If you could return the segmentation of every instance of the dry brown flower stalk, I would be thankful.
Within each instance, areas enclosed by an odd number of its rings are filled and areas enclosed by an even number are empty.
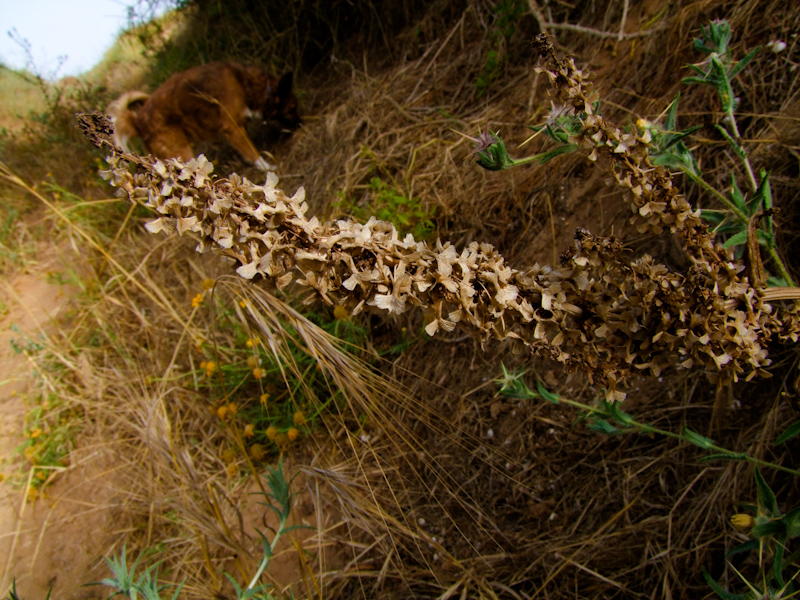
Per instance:
[[[526,270],[511,269],[490,244],[473,242],[461,250],[441,240],[432,245],[408,235],[401,240],[394,225],[371,218],[365,225],[345,218],[328,224],[306,216],[305,192],[301,187],[291,198],[277,188],[278,178],[271,172],[262,186],[234,174],[227,179],[211,178],[212,165],[202,156],[185,163],[177,160],[157,161],[120,152],[107,141],[106,123],[97,117],[83,122],[95,142],[113,149],[105,175],[120,194],[155,211],[160,216],[146,225],[149,231],[198,235],[198,251],[215,250],[238,261],[237,273],[247,279],[263,279],[281,290],[292,282],[311,288],[325,303],[347,306],[355,315],[366,307],[396,315],[415,308],[424,311],[429,335],[465,326],[482,339],[512,340],[534,352],[556,359],[570,369],[580,368],[606,388],[609,400],[625,398],[617,388],[633,371],[657,374],[671,366],[704,368],[711,378],[724,383],[765,373],[769,341],[798,340],[798,303],[779,311],[742,277],[743,266],[721,249],[673,183],[668,172],[649,163],[646,137],[625,133],[592,112],[596,95],[571,60],[558,61],[546,39],[537,42],[550,60],[542,72],[548,75],[560,100],[585,117],[580,143],[590,149],[593,161],[604,150],[612,159],[612,170],[618,183],[629,190],[635,218],[643,230],[660,231],[666,227],[682,236],[693,264],[686,275],[673,272],[646,255],[634,260],[626,259],[621,244],[613,238],[599,238],[580,228],[577,232],[575,249],[564,254],[558,267],[534,265]],[[139,163],[144,172],[129,173],[125,162]]]

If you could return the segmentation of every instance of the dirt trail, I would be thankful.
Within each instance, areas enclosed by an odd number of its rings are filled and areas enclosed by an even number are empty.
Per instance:
[[[0,321],[0,469],[5,481],[15,474],[24,473],[22,488],[7,481],[0,484],[0,594],[5,598],[15,577],[19,596],[26,600],[43,600],[52,585],[52,599],[105,597],[101,587],[80,587],[85,583],[105,577],[105,568],[97,559],[106,552],[113,525],[115,492],[111,484],[114,478],[109,476],[107,452],[101,448],[88,448],[72,453],[70,466],[56,476],[54,483],[47,487],[46,496],[32,502],[28,501],[25,482],[37,472],[16,450],[24,441],[24,420],[30,405],[26,397],[36,391],[33,375],[33,365],[25,354],[13,351],[12,340],[23,347],[27,339],[37,340],[56,330],[63,318],[69,299],[76,292],[69,286],[49,282],[44,267],[38,267],[35,272],[20,275],[0,287],[0,295],[8,311]]]

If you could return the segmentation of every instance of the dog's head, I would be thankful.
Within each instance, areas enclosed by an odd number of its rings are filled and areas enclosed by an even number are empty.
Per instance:
[[[272,80],[269,84],[266,101],[263,111],[264,120],[276,120],[283,128],[293,131],[302,124],[302,120],[299,115],[298,110],[298,102],[296,97],[293,92],[293,72],[285,73],[279,80]]]

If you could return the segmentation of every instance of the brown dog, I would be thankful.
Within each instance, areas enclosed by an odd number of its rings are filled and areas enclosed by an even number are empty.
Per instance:
[[[248,117],[276,120],[284,129],[295,130],[301,123],[297,100],[292,90],[292,73],[285,74],[279,79],[272,77],[257,67],[230,62],[214,62],[174,74],[149,96],[141,92],[128,92],[111,104],[107,110],[115,125],[115,143],[127,151],[129,139],[139,136],[149,152],[160,158],[177,158],[188,160],[194,156],[193,142],[212,141],[224,138],[248,161],[263,171],[276,169],[259,154],[243,127]]]

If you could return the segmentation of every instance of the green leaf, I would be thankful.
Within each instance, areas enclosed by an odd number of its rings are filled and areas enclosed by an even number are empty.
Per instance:
[[[749,214],[754,214],[761,210],[771,208],[772,204],[771,189],[769,183],[769,177],[770,173],[762,170],[760,174],[761,180],[749,204],[750,206]]]
[[[540,381],[537,380],[537,390],[541,397],[553,403],[558,404],[560,402],[558,394],[553,393],[547,390]]]
[[[761,229],[757,229],[756,234],[757,240],[760,245],[766,248],[771,249],[776,247],[774,237],[769,233]]]
[[[783,588],[785,584],[783,577],[783,561],[785,553],[785,544],[783,540],[775,545],[775,552],[773,558],[773,572],[776,582],[779,587]]]
[[[786,528],[784,524],[780,520],[776,520],[754,526],[750,532],[753,537],[759,538],[769,536],[779,536],[785,534]]]
[[[730,248],[734,246],[743,245],[747,243],[747,230],[738,233],[729,238],[723,245],[724,248]]]
[[[680,95],[680,91],[678,91],[670,106],[665,122],[665,128],[670,131],[677,131],[677,113],[678,103]]]
[[[710,575],[703,566],[702,571],[703,575],[707,583],[718,596],[723,600],[746,600],[746,596],[729,592],[720,586]]]
[[[757,465],[754,471],[758,492],[759,507],[769,516],[776,517],[780,516],[780,512],[778,508],[777,501],[774,493],[764,479]]]
[[[683,438],[691,443],[704,449],[714,449],[714,442],[710,439],[700,435],[692,431],[686,427],[684,427],[683,432]]]
[[[562,130],[556,130],[551,127],[549,123],[546,126],[547,135],[553,139],[562,143],[567,143],[568,139],[568,135]]]
[[[749,213],[746,203],[745,198],[737,184],[735,174],[731,173],[731,184],[730,197],[732,201],[743,213]]]
[[[673,133],[665,136],[665,142],[663,149],[665,150],[677,144],[690,135],[704,126],[698,125],[683,130],[679,132]],[[689,150],[685,146],[680,150],[690,154]]]
[[[613,426],[604,419],[596,417],[591,417],[587,426],[590,430],[607,435],[615,435],[621,433],[621,430]]]
[[[700,458],[699,461],[722,460],[749,460],[749,455],[745,453],[733,453],[727,452],[723,453],[713,454]]]
[[[790,439],[800,434],[800,421],[796,421],[796,422],[792,424],[785,430],[778,437],[774,443],[774,445],[778,445],[784,443]]]
[[[621,410],[616,402],[611,402],[613,403],[608,403],[608,410],[614,420],[618,423],[625,426],[629,425],[635,420],[628,414]]]
[[[736,546],[728,552],[724,557],[729,558],[734,555],[753,550],[760,548],[760,541],[757,539],[751,539],[743,543]]]
[[[800,536],[800,507],[796,507],[781,518],[786,528],[786,536],[790,539]]]
[[[738,74],[753,58],[760,50],[762,46],[758,46],[737,63],[731,70],[728,75],[729,79],[734,79]]]
[[[719,224],[723,222],[728,216],[728,212],[724,211],[708,209],[701,209],[701,218],[713,224]]]

